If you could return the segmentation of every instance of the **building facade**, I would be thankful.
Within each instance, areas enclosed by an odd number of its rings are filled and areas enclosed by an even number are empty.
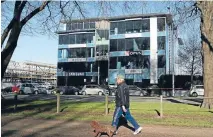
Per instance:
[[[172,19],[170,14],[150,14],[148,15],[144,15],[124,16],[101,19],[88,19],[84,20],[62,21],[59,32],[58,62],[57,81],[58,86],[73,85],[83,85],[87,83],[91,83],[102,84],[106,82],[111,85],[115,84],[115,79],[117,74],[121,74],[125,75],[126,82],[129,84],[140,84],[144,83],[149,84],[157,84],[160,76],[164,74],[171,74],[171,52],[170,52],[172,44],[171,37],[171,29]]]

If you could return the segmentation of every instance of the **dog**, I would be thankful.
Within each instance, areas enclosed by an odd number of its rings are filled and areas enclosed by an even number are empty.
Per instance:
[[[95,137],[97,137],[99,134],[99,137],[101,136],[101,133],[105,133],[110,137],[112,137],[114,135],[115,129],[111,126],[106,125],[102,125],[98,122],[96,121],[92,121],[90,124],[93,129],[94,127]]]

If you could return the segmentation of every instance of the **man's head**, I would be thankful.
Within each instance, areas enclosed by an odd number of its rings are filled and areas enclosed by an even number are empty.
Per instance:
[[[117,79],[116,80],[117,84],[122,84],[120,83],[124,82],[124,76],[119,74],[118,76],[117,74]]]

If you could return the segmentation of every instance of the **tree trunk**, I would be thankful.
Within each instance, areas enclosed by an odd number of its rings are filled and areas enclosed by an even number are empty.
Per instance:
[[[203,73],[204,81],[203,79],[205,92],[204,93],[204,97],[208,97],[203,100],[202,106],[210,109],[213,105],[213,22],[212,24],[213,16],[213,2],[209,1],[199,1],[198,3],[197,1],[197,6],[201,12],[201,31],[202,47],[204,60],[203,65]]]
[[[3,79],[5,71],[6,71],[8,65],[17,45],[18,38],[20,34],[22,27],[21,28],[19,22],[16,22],[12,29],[10,33],[9,38],[5,47],[1,53],[1,80]]]

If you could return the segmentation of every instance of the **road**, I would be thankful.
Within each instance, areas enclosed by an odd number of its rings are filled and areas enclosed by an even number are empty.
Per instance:
[[[80,95],[60,95],[61,102],[62,101],[71,101],[88,102],[104,102],[105,100],[105,96],[91,95],[84,95],[86,96]],[[21,100],[26,101],[43,100],[56,100],[56,95],[52,94],[40,94],[38,95],[18,95],[18,99]],[[163,98],[163,101],[175,103],[180,103],[189,104],[200,105],[200,104],[202,101],[203,100],[199,98],[191,99],[181,99],[170,97],[168,98]],[[130,101],[133,102],[159,102],[160,100],[160,98],[158,97],[146,97],[134,96],[130,96]],[[14,97],[15,96],[11,93],[7,94],[2,96],[6,99],[13,99]],[[109,100],[110,102],[115,100],[115,97],[113,96],[109,96]]]

